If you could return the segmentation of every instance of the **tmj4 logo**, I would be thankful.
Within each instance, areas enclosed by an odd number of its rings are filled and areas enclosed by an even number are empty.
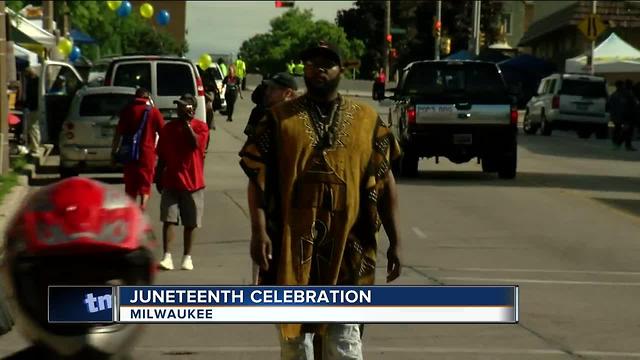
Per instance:
[[[102,296],[94,297],[93,293],[89,293],[85,295],[84,303],[86,304],[87,308],[90,313],[112,309],[112,298],[111,294],[107,294]]]

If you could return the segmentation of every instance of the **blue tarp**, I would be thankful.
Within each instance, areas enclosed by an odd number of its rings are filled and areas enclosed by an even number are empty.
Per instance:
[[[498,64],[501,69],[508,68],[516,69],[518,70],[536,75],[542,75],[542,77],[549,75],[555,71],[555,66],[552,64],[546,61],[530,55],[525,54],[503,61]]]
[[[445,58],[445,60],[474,60],[476,56],[472,53],[466,50],[461,50]]]
[[[92,37],[87,34],[76,29],[72,29],[70,32],[71,38],[72,38],[74,43],[81,44],[92,44],[96,42]]]

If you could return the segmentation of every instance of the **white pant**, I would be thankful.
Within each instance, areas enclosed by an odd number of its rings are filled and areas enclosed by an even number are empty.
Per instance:
[[[359,324],[329,324],[322,342],[322,360],[362,360],[362,345]],[[281,339],[281,360],[314,360],[313,338],[314,334],[307,333],[296,338],[285,341]]]

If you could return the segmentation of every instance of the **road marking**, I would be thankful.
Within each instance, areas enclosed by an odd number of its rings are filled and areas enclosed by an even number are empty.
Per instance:
[[[438,279],[445,281],[464,281],[483,282],[487,283],[494,282],[504,282],[512,284],[518,284],[529,283],[536,284],[581,285],[613,286],[640,286],[640,282],[609,282],[587,281],[554,280],[523,279],[488,278],[466,277],[438,277]]]
[[[567,353],[561,350],[551,349],[527,349],[505,348],[471,348],[449,347],[400,347],[378,346],[366,346],[366,340],[363,349],[363,353],[377,353],[381,352],[396,353],[435,353],[458,354],[473,354],[475,353],[489,355],[567,355]],[[160,347],[156,346],[150,347],[140,346],[135,348],[135,352],[145,352],[186,353],[190,354],[207,352],[212,353],[237,353],[280,352],[280,347],[276,346],[225,346],[171,347]],[[587,356],[626,357],[640,358],[640,352],[615,352],[601,351],[584,350],[571,352],[576,355]]]
[[[609,275],[636,276],[640,276],[640,272],[612,271],[586,270],[572,270],[550,269],[521,269],[499,268],[453,268],[431,267],[412,266],[418,269],[433,271],[460,271],[467,272],[465,271],[474,272],[502,272],[545,273],[556,273],[579,274]]]
[[[420,228],[416,227],[412,227],[413,232],[420,238],[422,239],[426,239],[427,237],[427,236]]]

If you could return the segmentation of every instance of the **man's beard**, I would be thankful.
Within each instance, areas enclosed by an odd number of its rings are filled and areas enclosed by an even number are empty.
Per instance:
[[[339,85],[341,77],[337,76],[334,80],[329,80],[322,85],[317,85],[312,82],[308,77],[304,77],[305,84],[307,88],[309,94],[315,97],[322,98],[327,97],[337,89]]]

